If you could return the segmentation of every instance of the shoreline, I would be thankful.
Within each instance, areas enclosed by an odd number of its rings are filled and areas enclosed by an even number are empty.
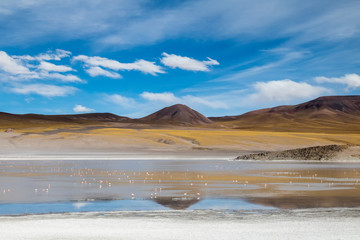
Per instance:
[[[258,159],[260,160],[248,159],[249,160],[242,159],[238,160],[235,156],[200,156],[182,155],[178,156],[170,155],[148,155],[144,156],[140,155],[136,156],[132,155],[106,155],[100,156],[75,154],[67,154],[61,155],[55,154],[57,155],[28,155],[24,156],[20,155],[2,156],[0,154],[0,161],[181,161],[225,161],[257,163],[317,163],[321,164],[332,163],[359,163],[360,159],[348,159],[316,160],[282,159]]]
[[[13,217],[0,217],[0,223],[2,227],[2,238],[11,240],[26,239],[118,239],[159,239],[238,239],[240,235],[242,239],[263,239],[265,235],[269,240],[282,239],[327,239],[331,240],[340,239],[357,239],[359,235],[358,227],[360,223],[359,213],[360,209],[344,209],[335,208],[331,209],[292,210],[251,212],[247,211],[183,211],[127,212],[59,214],[32,215]]]
[[[220,160],[229,161],[234,159],[236,155],[232,154],[230,156],[225,154],[212,155],[202,154],[154,154],[149,153],[139,154],[126,153],[120,154],[109,153],[107,154],[101,153],[91,154],[67,153],[65,154],[0,154],[0,161],[8,161],[15,160],[13,161],[30,160],[75,160],[87,160],[91,161],[104,160],[162,160],[200,160]]]
[[[332,163],[359,163],[360,160],[331,160],[327,161],[307,160],[291,160],[293,159],[287,160],[234,160],[233,158],[221,157],[197,157],[199,158],[193,157],[123,157],[103,158],[105,157],[97,158],[90,158],[85,156],[76,158],[72,157],[11,157],[0,157],[0,161],[175,161],[179,160],[184,161],[232,161],[236,162],[269,163],[317,163],[321,164]]]
[[[198,209],[176,210],[171,209],[161,210],[128,210],[106,211],[75,212],[36,213],[36,214],[8,215],[0,215],[0,221],[7,218],[16,218],[20,219],[25,218],[36,217],[40,218],[45,217],[50,219],[57,218],[75,218],[79,217],[98,218],[125,217],[132,217],[136,218],[140,217],[147,218],[152,218],[155,216],[166,218],[170,216],[186,219],[207,219],[206,214],[213,214],[212,221],[217,218],[222,219],[226,216],[230,219],[238,219],[240,220],[253,217],[271,218],[275,216],[306,217],[316,217],[339,216],[358,217],[360,222],[360,207],[320,207],[318,208],[308,208],[290,209],[272,208],[266,209],[262,208],[256,209],[245,209],[241,210],[235,209]],[[194,214],[190,217],[189,213]]]
[[[153,160],[174,161],[178,160],[193,161],[199,160],[200,161],[214,161],[218,160],[240,162],[259,162],[263,163],[288,162],[321,163],[360,163],[360,158],[350,158],[346,157],[342,158],[324,159],[319,160],[309,159],[294,159],[290,158],[286,159],[277,159],[261,158],[251,159],[253,158],[243,159],[239,157],[239,153],[247,153],[240,156],[258,155],[258,153],[249,153],[249,151],[240,151],[236,153],[232,151],[228,153],[224,152],[155,152],[145,152],[141,153],[129,152],[124,153],[104,152],[80,152],[58,153],[37,152],[11,153],[0,153],[0,161],[43,161],[47,160],[52,161],[103,161],[115,161],[138,160]]]
[[[46,151],[36,150],[34,151],[23,151],[13,152],[9,151],[0,153],[0,161],[15,160],[13,161],[22,160],[88,160],[92,161],[101,160],[228,160],[230,161],[234,159],[240,154],[246,154],[251,152],[242,150],[236,151],[156,151],[158,150],[150,151],[110,151],[91,151],[85,150],[57,152],[59,151]]]

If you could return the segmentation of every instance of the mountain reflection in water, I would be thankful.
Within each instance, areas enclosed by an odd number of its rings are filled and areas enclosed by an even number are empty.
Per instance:
[[[161,197],[163,198],[158,198],[154,199],[155,202],[169,208],[176,210],[184,210],[188,208],[192,205],[198,203],[200,200],[200,198],[196,198],[177,197]]]
[[[50,161],[0,161],[0,204],[52,203],[61,202],[92,202],[108,200],[112,201],[125,200],[138,200],[133,205],[142,201],[150,201],[172,209],[193,209],[200,206],[204,206],[206,200],[215,199],[228,199],[229,201],[217,201],[217,204],[206,207],[214,209],[227,207],[230,209],[241,208],[244,200],[250,203],[279,208],[347,207],[355,207],[360,206],[360,163],[319,163],[297,162],[246,162],[215,160],[140,160],[62,161],[48,160]],[[224,207],[218,204],[226,204],[234,200],[238,201]]]

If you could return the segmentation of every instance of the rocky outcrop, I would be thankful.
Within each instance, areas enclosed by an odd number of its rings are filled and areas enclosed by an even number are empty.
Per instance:
[[[236,160],[330,160],[343,151],[350,147],[348,145],[328,145],[324,146],[317,146],[305,148],[301,148],[289,150],[282,151],[268,152],[263,152],[255,154],[249,154],[237,157]]]
[[[6,129],[4,132],[7,133],[13,133],[15,131],[11,128]]]

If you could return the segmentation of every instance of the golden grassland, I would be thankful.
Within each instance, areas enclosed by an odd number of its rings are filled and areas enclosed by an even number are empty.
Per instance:
[[[52,143],[58,142],[62,146],[85,147],[111,147],[115,148],[119,146],[143,147],[165,149],[214,150],[257,151],[278,150],[282,150],[301,147],[336,144],[360,144],[360,132],[356,131],[329,131],[319,128],[322,131],[279,131],[268,129],[234,129],[202,127],[161,126],[164,128],[156,128],[152,126],[147,127],[143,126],[135,128],[130,126],[124,126],[118,127],[108,124],[90,123],[86,124],[76,123],[52,123],[46,122],[42,125],[38,123],[34,125],[22,122],[17,122],[10,127],[14,130],[14,134],[8,134],[2,133],[0,138],[10,141],[19,147],[23,144],[31,145],[39,143],[40,148],[45,142],[48,147]],[[4,132],[10,125],[1,125],[0,132]],[[345,128],[350,130],[351,126]]]
[[[323,145],[332,144],[360,144],[360,134],[309,133],[303,132],[280,132],[260,131],[238,130],[208,129],[136,129],[122,129],[108,128],[106,129],[99,129],[90,131],[88,134],[93,135],[100,135],[106,137],[116,137],[129,138],[156,143],[160,139],[169,139],[176,144],[185,145],[196,145],[206,147],[222,148],[238,146],[242,149],[253,149],[254,145],[258,149],[261,145],[263,149],[272,148],[275,146],[285,148],[296,145],[301,146]]]

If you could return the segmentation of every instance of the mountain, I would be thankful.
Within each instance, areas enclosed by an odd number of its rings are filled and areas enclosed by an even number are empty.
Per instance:
[[[196,111],[182,104],[178,104],[164,108],[154,113],[139,119],[133,119],[109,113],[90,113],[84,114],[62,115],[18,114],[0,113],[0,128],[53,127],[58,124],[64,127],[72,124],[83,125],[94,125],[115,126],[119,126],[133,128],[139,127],[143,128],[150,127],[154,124],[158,126],[165,125],[180,125],[184,126],[205,125],[210,128],[219,128],[242,129],[266,131],[301,132],[360,133],[360,96],[326,96],[296,105],[289,105],[263,109],[253,111],[240,115],[208,118]]]
[[[169,124],[190,125],[200,125],[212,123],[208,118],[196,111],[190,108],[185,105],[180,104],[176,104],[162,109],[158,111],[143,118],[139,119],[140,121],[148,123],[156,123]]]
[[[31,127],[48,126],[56,124],[92,124],[102,122],[125,122],[130,120],[129,118],[120,116],[114,114],[108,113],[89,113],[83,114],[61,115],[53,115],[31,114],[13,114],[2,112],[0,112],[0,127]]]
[[[82,120],[103,121],[122,121],[127,120],[130,118],[124,117],[122,117],[114,114],[108,113],[90,113],[80,114],[58,115],[53,115],[31,114],[12,114],[8,113],[0,112],[0,118],[4,120],[14,120],[18,119],[31,120],[37,120],[58,121],[78,121]]]
[[[87,126],[88,125],[97,125],[99,124],[109,126],[115,126],[112,124],[122,123],[126,124],[120,126],[135,127],[146,127],[147,124],[183,125],[187,126],[209,124],[213,122],[196,111],[184,105],[178,104],[160,110],[150,115],[140,119],[133,119],[109,113],[90,113],[82,114],[60,115],[25,114],[13,114],[0,112],[0,128],[17,128],[40,127],[52,127],[60,125],[62,126],[74,124]]]
[[[360,96],[325,96],[303,103],[296,105],[278,106],[278,107],[262,109],[235,116],[231,116],[208,118],[216,122],[215,126],[220,126],[232,128],[247,129],[269,130],[282,131],[315,131],[319,132],[338,131],[347,131],[351,132],[356,131],[360,131],[360,103]]]

